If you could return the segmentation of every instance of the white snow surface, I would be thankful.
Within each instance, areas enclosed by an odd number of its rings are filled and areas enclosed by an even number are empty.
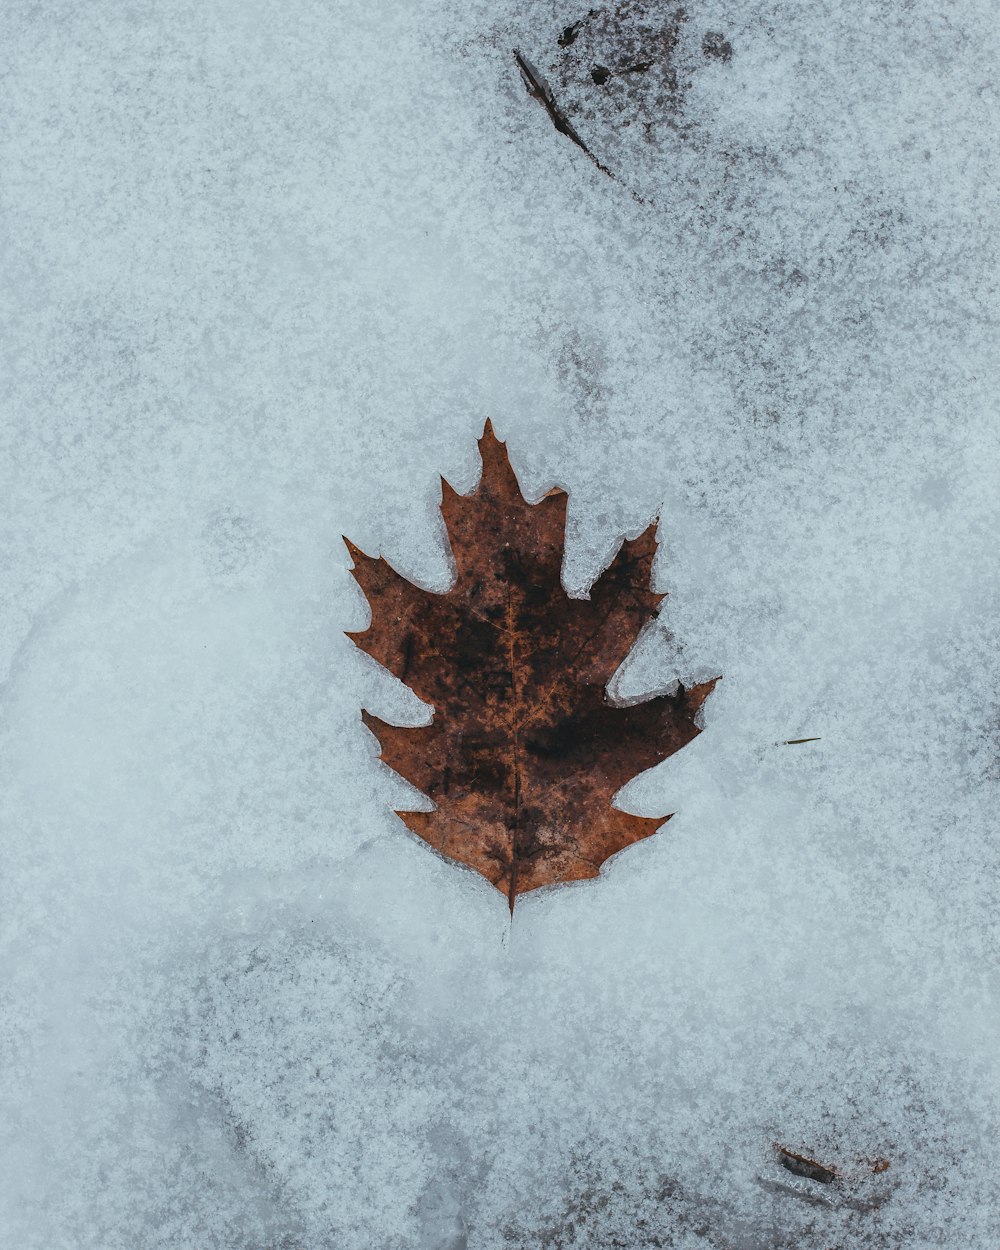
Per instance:
[[[991,0],[687,1],[675,52],[683,80],[669,125],[617,77],[577,126],[612,178],[555,128],[519,78],[514,47],[553,82],[573,54],[556,40],[587,6],[537,0],[358,4],[304,0],[7,0],[2,9],[0,572],[0,1140],[0,1244],[21,1250],[645,1250],[995,1249],[1000,1240],[996,1128],[1000,1111],[1000,648],[997,303],[998,29]],[[381,763],[358,709],[416,724],[427,710],[342,636],[368,619],[340,534],[434,589],[449,581],[437,475],[470,490],[484,418],[491,416],[531,500],[556,482],[570,491],[564,585],[582,595],[623,536],[660,515],[657,584],[669,596],[621,678],[630,695],[723,674],[694,743],[628,786],[621,803],[642,815],[677,813],[661,833],[613,859],[598,880],[523,897],[511,927],[503,897],[411,836],[391,810],[417,797]],[[842,1172],[829,1186],[782,1168],[774,1142]],[[700,51],[712,31],[732,44],[730,60]]]

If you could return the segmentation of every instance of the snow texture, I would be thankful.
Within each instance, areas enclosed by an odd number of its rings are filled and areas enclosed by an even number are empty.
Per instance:
[[[695,0],[588,8],[539,0],[358,4],[252,0],[8,0],[2,7],[0,609],[1,1244],[23,1250],[646,1250],[913,1250],[1000,1245],[998,1030],[1000,1026],[1000,649],[997,305],[998,29],[991,0]],[[628,786],[620,802],[642,815],[677,813],[662,833],[612,860],[598,881],[527,896],[510,927],[503,897],[415,840],[390,809],[420,798],[381,764],[358,710],[416,724],[428,711],[342,637],[368,619],[340,534],[433,588],[449,580],[437,473],[469,490],[488,414],[532,499],[556,482],[571,491],[564,584],[581,595],[624,535],[661,516],[658,585],[670,594],[618,683],[630,695],[723,674],[695,743]],[[540,73],[584,146],[561,133],[519,73],[514,48]],[[829,1185],[788,1170],[774,1143],[839,1172]]]

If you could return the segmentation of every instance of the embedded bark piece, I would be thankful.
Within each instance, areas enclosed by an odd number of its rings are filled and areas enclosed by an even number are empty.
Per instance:
[[[796,1177],[828,1187],[826,1191],[791,1188],[785,1185],[759,1176],[758,1183],[770,1191],[830,1209],[841,1207],[864,1213],[877,1212],[891,1196],[891,1186],[874,1179],[884,1175],[891,1167],[890,1160],[882,1156],[854,1161],[853,1166],[842,1167],[822,1162],[811,1156],[775,1142],[774,1147],[777,1160],[784,1169]]]
[[[434,812],[399,812],[410,829],[444,855],[479,871],[506,896],[512,912],[516,896],[544,885],[596,877],[607,858],[655,832],[664,821],[630,815],[610,806],[613,796],[627,781],[687,744],[698,732],[694,719],[715,681],[624,707],[609,703],[604,689],[662,597],[649,588],[656,546],[655,523],[637,539],[625,542],[586,600],[569,599],[560,582],[567,495],[555,490],[534,506],[523,499],[505,451],[488,422],[480,446],[484,471],[474,494],[461,497],[442,479],[442,509],[458,570],[454,586],[445,595],[422,590],[404,579],[382,558],[373,559],[348,542],[356,579],[372,607],[372,626],[349,636],[435,709],[430,726],[397,728],[363,711],[363,720],[380,741],[383,761],[434,800]]]
[[[776,1143],[775,1146],[781,1165],[794,1175],[824,1184],[832,1184],[838,1177],[838,1172],[836,1168],[827,1166],[807,1156]]]

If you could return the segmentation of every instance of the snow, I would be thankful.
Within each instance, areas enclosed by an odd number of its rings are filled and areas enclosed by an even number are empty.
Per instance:
[[[992,1249],[1000,1237],[993,1139],[1000,1106],[998,588],[996,24],[992,5],[692,1],[677,34],[678,91],[664,102],[641,76],[588,87],[589,59],[622,22],[559,49],[557,35],[588,10],[561,3],[86,3],[9,4],[3,10],[2,204],[0,742],[0,932],[2,936],[0,1242],[26,1250],[629,1247]],[[390,809],[420,800],[381,764],[358,710],[417,724],[427,710],[342,637],[367,619],[340,534],[440,590],[450,577],[436,475],[469,490],[489,414],[531,500],[557,482],[570,491],[564,585],[583,594],[620,539],[660,515],[658,583],[670,596],[620,680],[624,695],[722,675],[695,743],[629,785],[620,801],[641,815],[676,813],[661,834],[616,857],[598,880],[525,897],[511,926],[500,894],[413,840]],[[515,46],[573,103],[579,134],[614,176],[605,176],[524,91]],[[828,1186],[782,1168],[774,1142],[844,1173]],[[729,62],[700,52],[706,31],[732,42]],[[667,13],[636,2],[629,30]]]

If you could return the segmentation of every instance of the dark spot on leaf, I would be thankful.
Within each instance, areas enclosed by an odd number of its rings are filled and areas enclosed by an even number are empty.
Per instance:
[[[570,756],[583,745],[585,738],[585,726],[574,717],[567,717],[553,725],[545,726],[528,737],[525,742],[525,750],[535,757],[553,760],[565,759]]]

